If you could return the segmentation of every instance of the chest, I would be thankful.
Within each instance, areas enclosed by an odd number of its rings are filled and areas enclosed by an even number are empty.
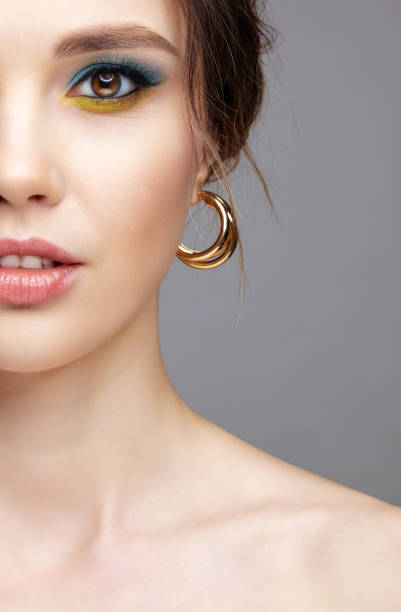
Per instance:
[[[18,576],[18,572],[9,579],[2,577],[0,588],[0,609],[4,612],[68,612],[103,612],[139,610],[143,612],[168,612],[173,611],[210,612],[214,610],[221,612],[244,612],[265,610],[269,595],[268,581],[254,551],[240,543],[238,538],[203,538],[196,534],[187,534],[173,538],[159,538],[131,542],[109,551],[107,555],[88,554],[66,574],[38,578]]]
[[[213,538],[191,533],[172,538],[158,538],[126,542],[102,555],[89,551],[68,573],[58,576],[37,579],[18,577],[18,571],[10,582],[3,575],[0,587],[0,609],[4,612],[116,612],[134,611],[149,612],[292,612],[331,610],[313,577],[301,566],[295,567],[281,551],[262,540],[241,538],[234,534]]]

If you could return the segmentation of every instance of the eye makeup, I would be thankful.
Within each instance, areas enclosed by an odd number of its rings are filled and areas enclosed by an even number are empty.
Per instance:
[[[79,95],[62,94],[58,100],[63,104],[76,106],[85,110],[96,112],[113,112],[130,108],[149,90],[163,82],[166,77],[165,73],[159,68],[127,56],[105,56],[98,59],[78,72],[71,80],[67,86],[68,90],[90,80],[90,77],[99,73],[103,73],[121,74],[135,82],[136,88],[127,94],[117,97],[108,97],[85,95]]]

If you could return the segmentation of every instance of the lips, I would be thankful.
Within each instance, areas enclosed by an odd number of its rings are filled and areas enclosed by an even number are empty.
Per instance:
[[[34,255],[46,257],[56,262],[59,262],[63,264],[81,264],[82,262],[75,256],[63,248],[39,237],[32,237],[21,240],[6,238],[0,239],[0,256],[15,254],[21,255]]]

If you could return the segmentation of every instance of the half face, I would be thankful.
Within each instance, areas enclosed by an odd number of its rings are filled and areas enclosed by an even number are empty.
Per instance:
[[[29,305],[0,300],[0,369],[11,371],[37,371],[59,366],[82,356],[103,344],[133,322],[155,295],[173,260],[184,228],[189,204],[197,201],[197,191],[206,172],[189,126],[187,109],[180,83],[182,42],[176,9],[166,0],[34,0],[15,0],[12,4],[0,3],[0,238],[22,239],[37,235],[67,250],[83,264],[73,285],[58,297]]]

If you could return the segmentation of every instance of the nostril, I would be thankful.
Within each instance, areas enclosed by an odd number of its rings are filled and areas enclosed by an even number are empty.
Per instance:
[[[45,196],[40,194],[37,194],[30,196],[29,200],[30,199],[34,199],[38,201],[38,200],[42,200]]]

